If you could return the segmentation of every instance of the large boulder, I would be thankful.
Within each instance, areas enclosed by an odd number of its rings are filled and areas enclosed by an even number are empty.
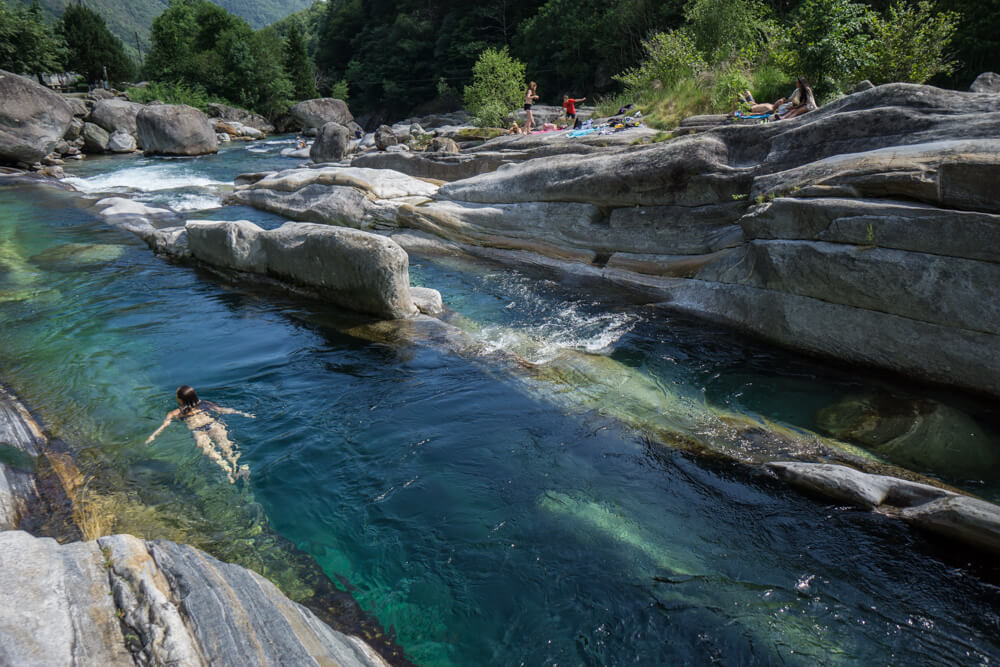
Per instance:
[[[180,155],[198,155],[218,152],[218,142],[212,123],[206,115],[197,109],[186,105],[158,105],[145,107],[137,116],[139,143],[147,154]]]
[[[977,77],[971,85],[969,91],[977,93],[1000,93],[1000,75],[993,72],[984,72]]]
[[[145,541],[126,534],[103,537],[96,541],[61,544],[50,538],[36,538],[22,531],[0,532],[0,573],[6,583],[0,590],[0,660],[5,664],[36,665],[95,665],[120,666],[170,664],[199,665],[328,664],[383,667],[386,662],[362,640],[333,630],[304,607],[287,599],[270,581],[240,566],[224,563],[192,547],[163,541]]]
[[[446,153],[458,154],[461,151],[457,143],[452,139],[445,137],[435,137],[429,144],[427,150],[431,152]]]
[[[342,160],[346,156],[349,147],[351,134],[348,128],[338,122],[328,122],[321,127],[317,136],[310,149],[309,155],[311,160],[316,163],[335,162]]]
[[[144,108],[142,104],[131,102],[118,98],[97,101],[90,114],[90,121],[100,126],[110,133],[121,132],[135,136],[137,132],[136,119],[137,114]]]
[[[386,319],[400,319],[414,316],[418,312],[410,294],[408,256],[397,243],[386,237],[358,230],[319,224],[288,222],[278,229],[266,231],[251,222],[189,221],[186,226],[190,253],[197,259],[216,267],[270,276],[279,280],[308,288],[320,297],[344,308]]]
[[[391,127],[387,125],[380,125],[374,133],[374,137],[376,148],[380,151],[384,151],[391,146],[397,145],[398,139]]]
[[[72,97],[64,96],[63,99],[70,107],[72,114],[75,118],[85,118],[90,112],[90,107],[86,104],[84,100],[77,97]]]
[[[137,147],[135,136],[122,131],[116,131],[109,137],[108,146],[109,151],[115,153],[126,153],[135,151]]]
[[[265,134],[269,134],[275,132],[275,127],[267,119],[260,115],[241,108],[234,107],[219,103],[213,103],[208,105],[208,112],[209,116],[226,121],[234,121],[255,129]]]
[[[99,126],[93,123],[87,122],[84,126],[82,134],[86,151],[90,153],[103,153],[108,151],[110,139],[109,133]]]
[[[329,122],[335,122],[345,126],[355,119],[344,101],[333,98],[320,98],[301,102],[297,104],[289,111],[289,115],[301,129],[319,128]]]
[[[33,163],[51,153],[55,145],[65,136],[73,116],[71,108],[61,96],[31,80],[0,69],[0,142],[0,162],[19,163]]]

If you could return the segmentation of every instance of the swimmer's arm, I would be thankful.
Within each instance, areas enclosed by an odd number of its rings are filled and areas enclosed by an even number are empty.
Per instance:
[[[144,444],[148,445],[169,425],[172,420],[178,416],[179,412],[177,409],[168,413],[167,414],[163,422],[157,430],[147,438]]]
[[[202,401],[209,406],[208,407],[221,414],[234,414],[250,418],[255,418],[255,415],[235,409],[224,407],[208,401]]]

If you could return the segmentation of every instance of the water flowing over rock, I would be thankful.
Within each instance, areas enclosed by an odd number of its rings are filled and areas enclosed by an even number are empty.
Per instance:
[[[106,665],[162,664],[206,665],[295,664],[386,665],[379,655],[361,640],[331,629],[305,608],[287,599],[269,580],[239,566],[223,563],[192,547],[161,541],[144,541],[128,535],[107,536],[95,541],[61,545],[51,538],[36,538],[18,530],[0,533],[0,569],[7,583],[0,592],[0,658],[6,664],[83,664]]]
[[[31,80],[0,69],[0,162],[22,163],[34,163],[52,152],[53,148],[65,135],[73,117],[71,108],[61,96]]]
[[[309,155],[311,160],[316,163],[335,162],[344,158],[348,151],[351,133],[347,127],[335,122],[328,122],[321,127],[317,136],[310,149]]]
[[[292,107],[289,114],[294,121],[303,130],[310,128],[319,128],[329,122],[334,122],[347,126],[354,118],[345,102],[334,98],[320,98],[301,102]]]
[[[139,143],[147,154],[178,155],[199,155],[218,152],[218,144],[212,123],[204,113],[188,105],[156,105],[144,107],[137,116]]]

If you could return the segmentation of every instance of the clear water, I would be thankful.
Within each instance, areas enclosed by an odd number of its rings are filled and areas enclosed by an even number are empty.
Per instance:
[[[707,414],[722,411],[814,430],[816,411],[847,396],[868,392],[944,401],[996,438],[998,406],[798,358],[716,329],[634,304],[621,294],[457,259],[411,258],[413,281],[440,289],[453,319],[482,343],[478,353],[456,351],[433,336],[373,331],[320,304],[252,290],[156,258],[138,241],[101,223],[86,204],[104,190],[181,208],[189,201],[191,217],[246,218],[271,226],[281,221],[260,212],[216,206],[235,174],[295,165],[275,153],[283,145],[227,147],[219,156],[192,160],[92,159],[75,170],[88,197],[25,186],[0,188],[0,375],[72,449],[110,515],[109,529],[188,541],[274,576],[294,596],[296,580],[267,555],[260,528],[266,524],[310,554],[396,637],[417,664],[984,664],[1000,659],[1000,570],[985,558],[955,550],[884,517],[805,498],[750,466],[702,458],[667,447],[641,425],[656,421],[631,393],[541,372],[526,378],[492,351],[513,349],[544,371],[567,359],[654,387],[654,394]],[[141,444],[172,406],[172,391],[186,382],[208,399],[255,413],[257,420],[226,419],[253,472],[249,484],[233,486],[197,451],[183,426],[173,425],[148,448]],[[997,501],[997,478],[940,477]]]

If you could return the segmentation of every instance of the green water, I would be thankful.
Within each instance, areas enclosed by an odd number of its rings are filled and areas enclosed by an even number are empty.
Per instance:
[[[997,405],[792,356],[710,327],[632,303],[627,295],[467,261],[411,257],[413,280],[440,289],[456,323],[481,347],[457,349],[432,336],[366,329],[336,310],[279,294],[249,290],[156,258],[136,239],[103,225],[85,203],[101,189],[190,210],[191,217],[252,217],[265,226],[281,222],[265,214],[217,207],[233,174],[295,164],[276,156],[277,143],[251,154],[242,145],[201,160],[93,160],[79,168],[89,198],[26,186],[0,188],[0,376],[74,452],[109,529],[184,540],[272,575],[292,594],[305,599],[309,590],[278,536],[295,543],[395,636],[418,664],[927,664],[980,664],[1000,658],[1000,573],[987,559],[956,551],[885,517],[806,499],[754,468],[670,448],[692,440],[752,461],[757,446],[746,428],[718,428],[720,416],[760,424],[779,422],[810,438],[821,410],[853,396],[876,395],[940,403],[970,419],[985,437],[997,438]],[[177,424],[146,448],[142,442],[172,406],[172,391],[181,383],[193,384],[205,398],[258,415],[225,419],[252,472],[249,483],[232,486]],[[957,475],[928,465],[918,471],[998,500],[997,474]],[[513,350],[534,365],[523,373],[503,355]]]

